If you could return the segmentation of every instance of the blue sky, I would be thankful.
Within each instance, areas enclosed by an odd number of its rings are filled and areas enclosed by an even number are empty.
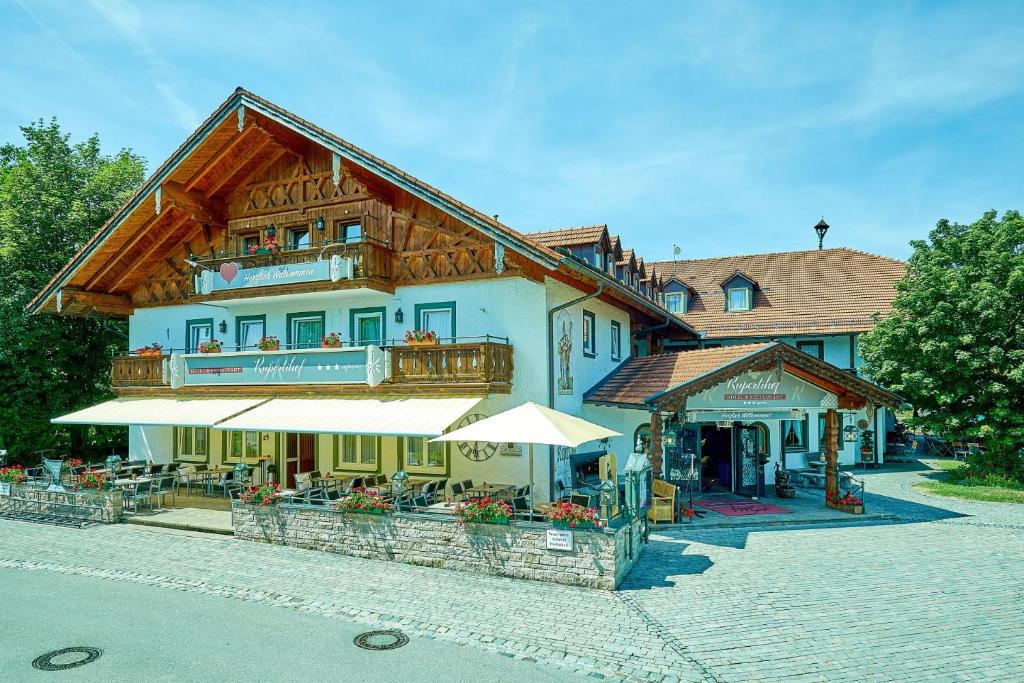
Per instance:
[[[53,114],[76,138],[98,131],[107,150],[130,146],[156,167],[238,84],[276,102],[522,231],[603,222],[647,259],[670,258],[674,242],[690,257],[809,248],[816,244],[812,227],[822,213],[833,227],[825,242],[900,257],[909,255],[908,239],[922,238],[940,217],[970,222],[987,209],[1023,209],[1024,108],[1024,4],[968,2],[606,3],[449,3],[161,2],[0,0],[0,141],[19,141],[18,125]]]

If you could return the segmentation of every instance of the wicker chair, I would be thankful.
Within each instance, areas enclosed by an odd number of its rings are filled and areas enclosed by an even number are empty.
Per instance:
[[[676,486],[668,482],[655,479],[652,486],[652,495],[651,506],[648,511],[648,518],[652,523],[665,522],[674,523],[675,509]]]

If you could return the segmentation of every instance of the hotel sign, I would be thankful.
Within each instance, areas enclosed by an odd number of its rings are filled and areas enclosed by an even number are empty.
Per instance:
[[[335,254],[328,260],[320,260],[304,263],[284,264],[247,268],[243,268],[240,264],[232,262],[221,264],[217,270],[205,270],[196,277],[196,290],[201,296],[220,291],[330,280],[334,282],[343,279],[352,277],[352,261]]]
[[[687,410],[721,411],[731,413],[738,411],[765,413],[772,410],[779,411],[795,408],[819,408],[831,394],[787,373],[776,371],[749,372],[733,377],[718,385],[687,399]],[[759,419],[788,419],[790,418],[765,417]],[[758,418],[734,418],[742,420]],[[729,416],[722,419],[734,419]]]
[[[174,355],[168,361],[171,388],[199,386],[232,386],[314,384],[365,384],[372,387],[381,383],[387,376],[389,354],[376,346],[340,349],[308,349],[289,351],[204,353]]]

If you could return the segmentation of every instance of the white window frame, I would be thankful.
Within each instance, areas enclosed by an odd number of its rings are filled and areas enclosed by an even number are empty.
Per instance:
[[[290,338],[295,349],[300,348],[298,329],[299,324],[305,322],[314,322],[319,324],[321,328],[320,338],[326,334],[325,329],[325,318],[319,315],[311,315],[307,316],[298,316],[290,318]],[[301,347],[302,348],[315,348],[320,345],[316,343],[311,346]]]
[[[582,338],[581,347],[584,356],[590,358],[596,357],[597,353],[596,344],[596,315],[592,312],[584,309],[582,315],[581,334]]]
[[[669,312],[678,313],[685,313],[683,302],[683,292],[671,292],[664,294],[665,300],[665,307]]]
[[[195,462],[204,463],[209,461],[210,449],[210,431],[208,427],[181,426],[176,428],[177,450],[178,460],[188,462]],[[201,434],[202,438],[196,438]]]
[[[747,311],[751,310],[752,304],[752,295],[751,288],[746,286],[728,288],[726,292],[729,311]],[[744,299],[745,305],[742,307],[734,307],[732,298],[733,293],[741,290],[744,294]]]
[[[400,455],[403,459],[405,470],[409,472],[431,474],[442,474],[446,472],[449,452],[446,442],[431,443],[427,437],[405,436]],[[440,456],[440,464],[431,464],[430,460],[431,456]],[[412,454],[418,456],[415,461],[411,459]]]
[[[214,328],[213,322],[189,322],[187,325],[187,334],[186,345],[189,353],[194,353],[198,352],[198,345],[204,341],[215,339],[213,332]],[[203,329],[209,329],[209,334],[205,338],[201,339],[196,336],[196,332]]]
[[[246,431],[229,431],[227,437],[227,447],[225,456],[225,460],[236,461],[257,459],[261,456],[262,432]],[[241,453],[235,451],[235,441],[236,435],[240,436]],[[250,454],[250,446],[255,446],[255,452]]]
[[[610,326],[611,352],[611,358],[613,361],[617,361],[621,360],[621,324],[617,321],[611,321]]]
[[[384,333],[384,314],[378,311],[371,313],[355,313],[353,316],[354,328],[352,331],[352,338],[357,346],[364,346],[368,343],[379,345],[383,343],[384,339],[368,340],[362,339],[360,335],[360,321],[366,319],[378,319],[380,334],[382,337]]]
[[[260,338],[266,337],[266,323],[265,319],[254,319],[242,320],[238,321],[238,327],[239,339],[236,340],[239,350],[256,349]],[[247,346],[244,342],[246,338],[246,328],[251,326],[260,328],[260,333],[253,344]]]
[[[335,460],[336,468],[345,471],[378,471],[382,447],[382,437],[375,435],[365,435],[343,434],[336,436],[336,442],[337,454]]]

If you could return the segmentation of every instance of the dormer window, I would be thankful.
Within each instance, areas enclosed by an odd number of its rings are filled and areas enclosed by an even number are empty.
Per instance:
[[[737,287],[732,287],[727,290],[727,311],[749,311],[751,308],[751,288],[747,286],[739,286]]]
[[[680,313],[685,314],[687,306],[687,296],[685,292],[664,293],[665,306],[668,311],[674,313]]]

